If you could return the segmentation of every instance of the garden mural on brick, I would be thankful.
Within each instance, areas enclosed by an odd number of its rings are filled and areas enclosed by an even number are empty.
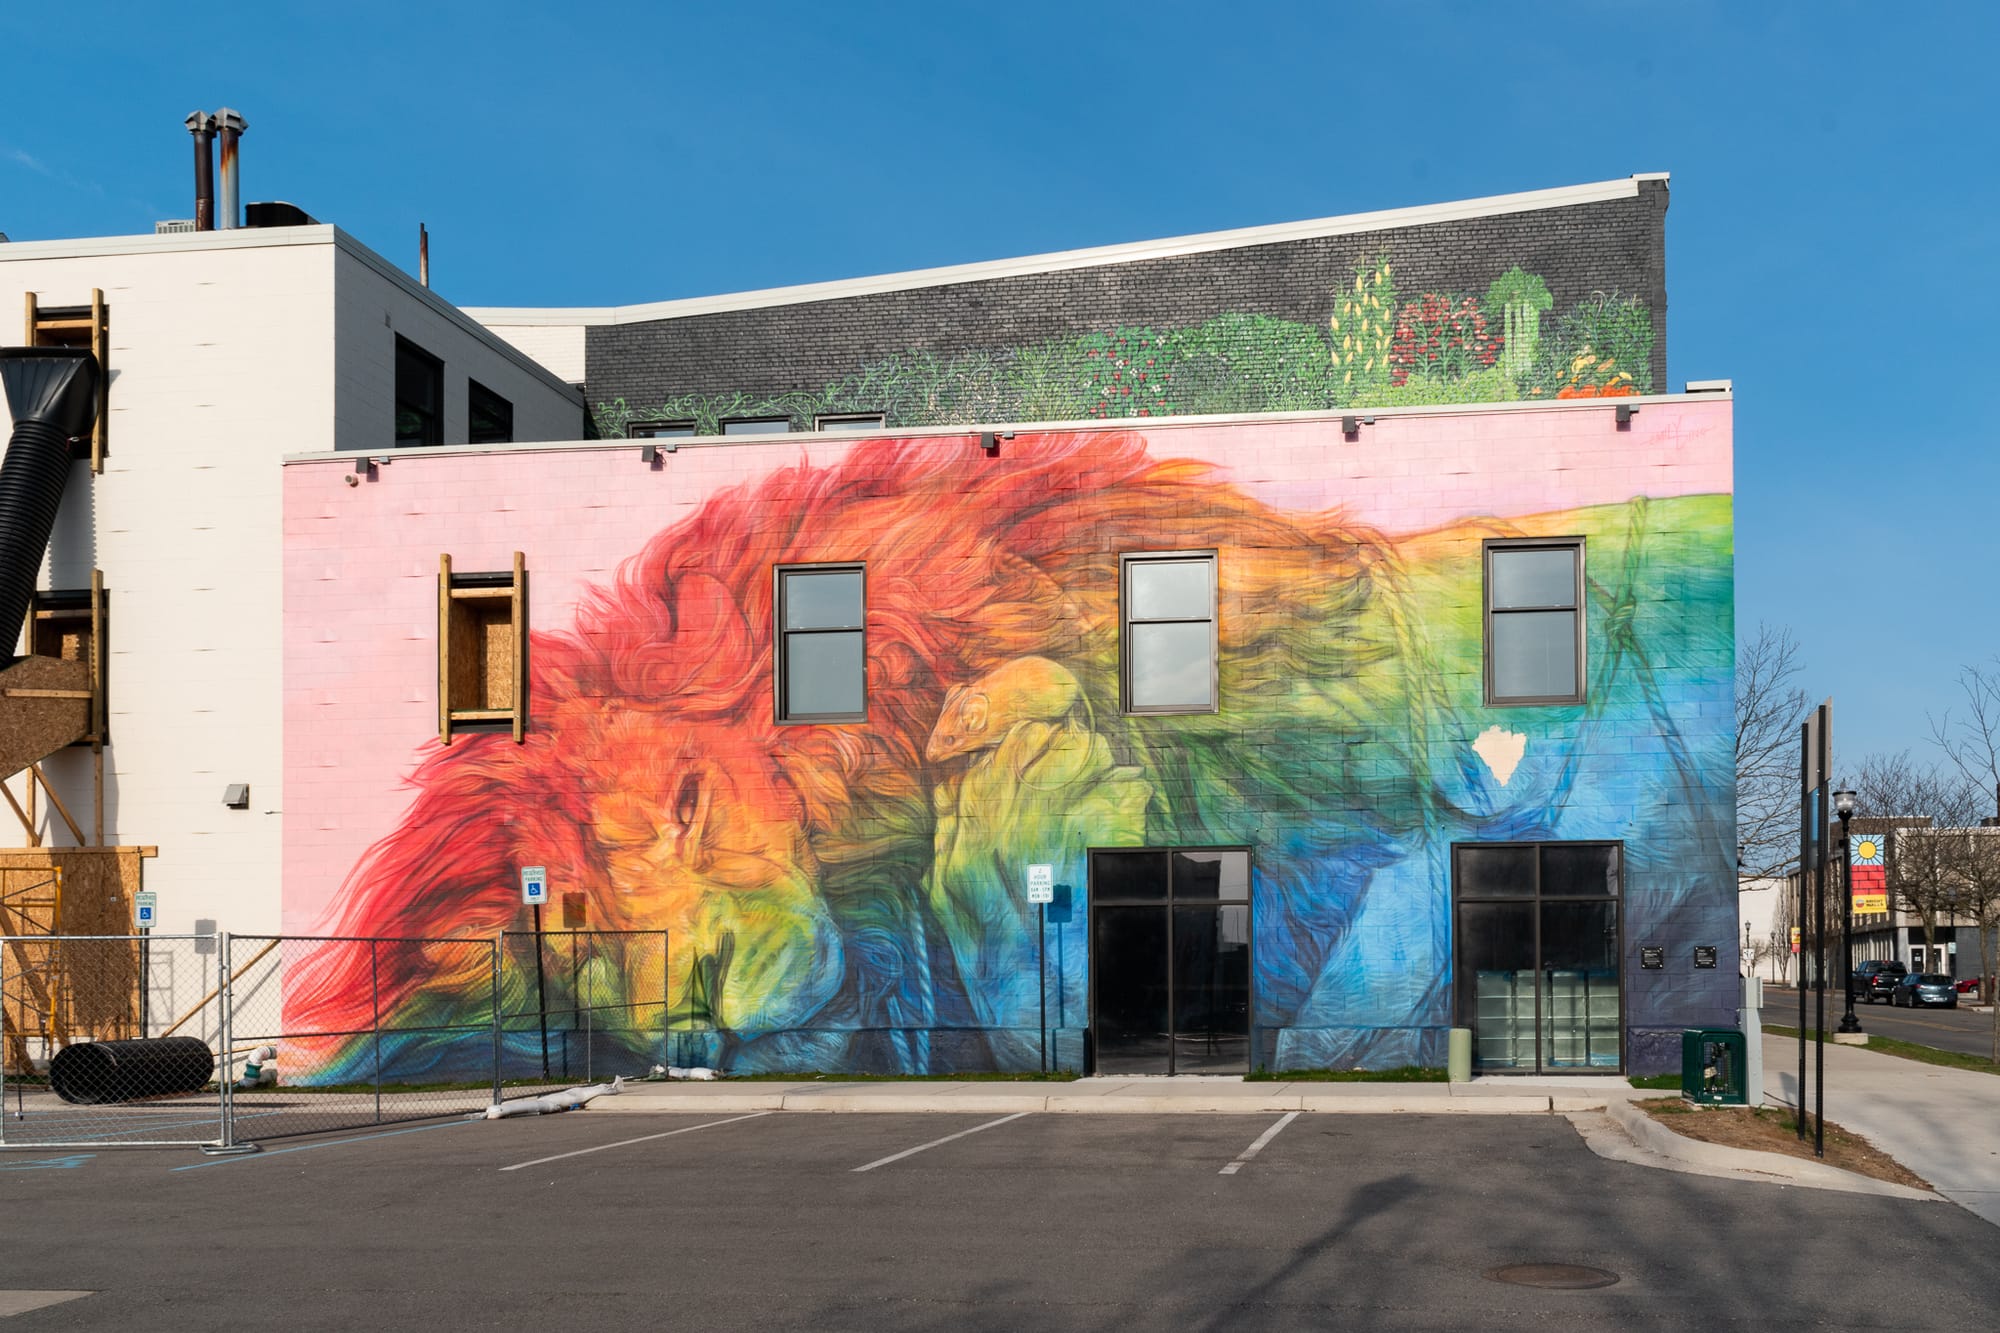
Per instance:
[[[1553,300],[1543,280],[1516,264],[1494,278],[1484,295],[1426,290],[1399,298],[1391,256],[1386,250],[1356,267],[1351,285],[1328,294],[1329,315],[1320,326],[1257,313],[1231,310],[1187,328],[1121,327],[1029,344],[939,352],[914,348],[861,366],[820,390],[692,392],[639,401],[597,401],[593,412],[600,434],[622,437],[635,421],[689,422],[697,434],[718,434],[728,418],[785,418],[795,430],[810,431],[819,415],[880,412],[889,428],[1014,421],[1035,422],[1364,408],[1635,395],[1652,392],[1653,320],[1642,300],[1613,293],[1591,293],[1542,329]]]
[[[1094,847],[1250,846],[1257,1064],[1275,1067],[1441,1064],[1451,1015],[1450,847],[1469,840],[1624,840],[1628,940],[1732,937],[1732,618],[1728,403],[1651,404],[1625,429],[1587,405],[1391,418],[1350,444],[1335,420],[1117,425],[1020,434],[991,456],[962,434],[683,448],[650,477],[608,448],[402,459],[385,485],[329,487],[336,463],[287,466],[288,736],[327,817],[287,833],[287,919],[337,934],[488,934],[523,924],[516,868],[541,864],[588,900],[592,927],[669,931],[665,975],[595,976],[601,991],[666,996],[682,1058],[732,1069],[921,1072],[1035,1068],[1040,1038],[1035,920],[1020,881],[1032,862],[1078,888],[1077,914],[1051,929],[1050,1002],[1058,1063],[1077,1065],[1089,1011],[1086,853]],[[423,638],[395,632],[432,595],[437,547],[475,569],[483,552],[518,544],[536,577],[527,739],[484,734],[424,745]],[[1586,703],[1494,709],[1483,697],[1482,542],[1504,536],[1582,538],[1588,554]],[[1217,553],[1220,709],[1136,716],[1120,706],[1119,555],[1185,549]],[[772,707],[773,569],[824,560],[866,562],[867,721],[784,726]],[[1203,358],[1239,355],[1193,336],[1124,329],[1079,345],[1100,399],[1175,404]],[[1725,1021],[1726,975],[1643,972],[1628,965],[1626,1024],[1635,1066],[1647,1066],[1680,1026]],[[1514,280],[1485,338],[1451,360],[1463,378],[1606,355],[1578,324],[1541,319],[1535,356],[1506,359],[1540,317],[1532,283]],[[288,994],[288,1010],[325,1031],[371,980],[326,972]],[[993,691],[1024,673],[1052,686],[1012,697],[975,737],[945,725],[952,691]],[[1242,326],[1273,377],[1330,382],[1332,357],[1307,368],[1296,331]],[[382,1005],[451,1007],[451,990],[415,973],[374,978]],[[1440,296],[1429,331],[1465,326],[1465,301]],[[1497,728],[1516,748],[1498,767],[1486,738]],[[449,1066],[446,1044],[398,1058]]]

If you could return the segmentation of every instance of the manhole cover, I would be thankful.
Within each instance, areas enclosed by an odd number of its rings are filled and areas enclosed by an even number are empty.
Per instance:
[[[1589,1266],[1548,1263],[1527,1263],[1499,1267],[1486,1272],[1484,1276],[1491,1280],[1521,1286],[1557,1290],[1579,1290],[1607,1287],[1621,1280],[1616,1273]]]

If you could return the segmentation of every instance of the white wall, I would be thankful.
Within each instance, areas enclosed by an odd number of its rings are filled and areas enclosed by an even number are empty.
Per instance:
[[[546,368],[559,379],[571,384],[583,384],[586,379],[586,334],[583,324],[540,324],[508,322],[508,312],[495,312],[490,319],[484,311],[469,309],[465,313],[477,319],[495,335],[503,339]]]
[[[110,376],[106,470],[94,479],[85,463],[73,467],[44,570],[42,587],[87,588],[92,567],[102,568],[108,594],[107,659],[108,725],[103,816],[107,843],[158,845],[145,870],[147,888],[158,891],[162,931],[188,930],[204,918],[245,933],[277,927],[280,847],[280,456],[288,450],[332,448],[335,388],[328,346],[333,326],[333,229],[313,227],[255,244],[252,233],[212,233],[229,241],[167,236],[123,254],[86,241],[72,257],[36,257],[56,244],[0,246],[0,303],[20,310],[20,291],[34,291],[43,306],[88,304],[92,287],[102,288],[110,312]],[[68,749],[44,767],[88,836],[92,819],[91,755]],[[251,809],[225,809],[224,787],[240,781],[251,785]],[[69,834],[45,815],[45,841],[67,846]],[[0,830],[0,843],[23,843],[17,826]]]
[[[385,451],[394,443],[394,356],[396,335],[401,335],[444,363],[443,444],[463,444],[468,438],[468,380],[476,380],[514,405],[514,441],[564,441],[582,438],[583,430],[582,394],[359,245],[343,245],[335,260],[335,365],[338,388],[335,449]]]
[[[281,460],[289,454],[347,449],[387,450],[393,443],[393,335],[401,332],[446,362],[446,441],[465,439],[468,375],[514,403],[517,440],[574,439],[581,433],[581,395],[331,226],[0,245],[0,320],[32,290],[42,306],[88,305],[92,288],[103,289],[111,321],[108,455],[102,476],[73,468],[41,579],[43,588],[87,588],[92,567],[103,569],[109,599],[104,824],[107,843],[158,846],[159,857],[146,863],[146,887],[159,893],[159,930],[177,933],[207,919],[239,934],[278,930],[280,919],[282,791]],[[93,807],[88,749],[52,755],[44,768],[88,837]],[[0,846],[26,843],[11,813],[0,810]],[[225,786],[249,783],[250,809],[225,808]],[[71,843],[42,802],[45,842]],[[18,340],[0,325],[0,344]]]
[[[1765,878],[1739,881],[1739,911],[1738,932],[1735,944],[1739,951],[1743,947],[1745,925],[1752,946],[1761,946],[1761,951],[1756,963],[1755,973],[1769,982],[1796,975],[1796,962],[1785,939],[1778,941],[1776,947],[1785,953],[1771,954],[1771,936],[1779,901],[1787,883],[1783,879]]]

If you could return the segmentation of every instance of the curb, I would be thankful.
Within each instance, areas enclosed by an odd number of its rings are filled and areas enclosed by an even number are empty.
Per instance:
[[[1774,1183],[1884,1197],[1915,1200],[1942,1200],[1939,1194],[1868,1177],[1817,1161],[1804,1161],[1779,1154],[1714,1144],[1682,1136],[1627,1102],[1613,1102],[1605,1112],[1639,1147],[1702,1174],[1757,1177]]]
[[[1163,1092],[1117,1088],[1049,1093],[944,1085],[934,1089],[849,1084],[807,1089],[775,1089],[767,1091],[692,1089],[627,1089],[626,1096],[594,1102],[590,1109],[596,1114],[736,1114],[778,1111],[829,1114],[1005,1114],[1028,1112],[1055,1114],[1237,1114],[1252,1115],[1289,1113],[1428,1115],[1557,1115],[1604,1110],[1610,1098],[1591,1094],[1509,1093],[1464,1094],[1406,1093],[1391,1089],[1370,1093],[1277,1087],[1267,1094],[1199,1090]]]

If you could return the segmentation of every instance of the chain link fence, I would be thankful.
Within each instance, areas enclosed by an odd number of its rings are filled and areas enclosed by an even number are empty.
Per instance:
[[[222,983],[220,936],[153,936],[115,937],[20,936],[0,939],[0,1147],[160,1145],[220,1147],[229,1143],[225,1091],[217,1079],[217,1047],[223,1046],[220,1008],[214,1003]]]
[[[669,1063],[666,1041],[668,939],[665,931],[563,931],[503,933],[500,938],[501,996],[500,1076],[508,1087],[562,1087],[642,1074]]]
[[[182,1145],[224,1150],[246,1142],[483,1111],[501,1098],[645,1073],[666,1061],[666,932],[511,932],[495,938],[352,938],[273,936],[33,937],[0,939],[0,1100],[6,1104],[0,1146]]]

